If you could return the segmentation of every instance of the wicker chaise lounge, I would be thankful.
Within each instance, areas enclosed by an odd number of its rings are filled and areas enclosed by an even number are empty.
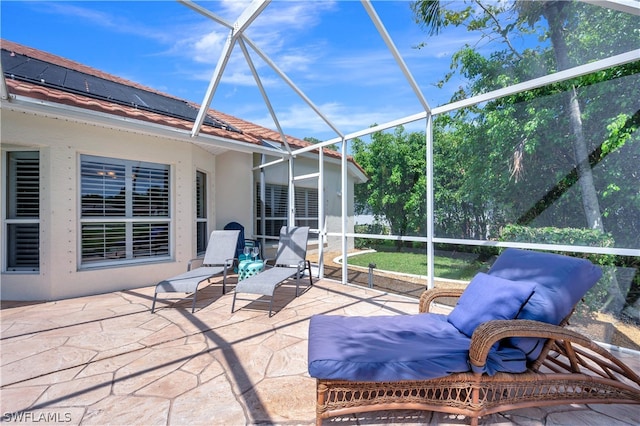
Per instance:
[[[499,257],[489,273],[473,280],[464,292],[454,289],[432,289],[424,292],[419,303],[419,315],[376,317],[348,317],[320,315],[312,317],[309,333],[309,374],[317,379],[317,424],[330,417],[372,411],[403,409],[425,410],[469,416],[471,425],[477,425],[480,417],[518,408],[571,404],[640,404],[640,376],[629,367],[591,340],[564,327],[577,301],[600,277],[601,271],[586,261],[549,254],[510,249]],[[432,303],[443,297],[460,297],[460,302],[449,316],[429,313]],[[508,294],[508,299],[524,300],[519,309],[506,308],[501,287],[486,287],[496,279],[503,285],[517,287],[521,295]],[[529,294],[517,286],[533,282],[533,292]],[[438,346],[435,334],[442,334],[442,342]],[[482,307],[491,312],[477,314]],[[469,313],[459,310],[464,306]]]

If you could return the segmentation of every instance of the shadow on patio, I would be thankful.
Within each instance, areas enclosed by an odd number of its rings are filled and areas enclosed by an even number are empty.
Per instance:
[[[286,285],[276,292],[275,316],[267,318],[268,304],[251,303],[230,314],[232,294],[221,295],[221,285],[210,285],[201,289],[195,314],[191,314],[189,301],[167,306],[161,303],[156,314],[149,313],[154,287],[40,304],[3,304],[1,315],[2,339],[2,387],[0,392],[3,421],[30,423],[153,425],[212,424],[315,424],[315,382],[307,374],[307,336],[309,319],[313,314],[392,315],[417,312],[417,300],[322,279],[298,298],[294,297],[295,287]],[[484,418],[484,424],[518,424],[522,422],[540,424],[569,424],[584,423],[633,424],[640,416],[640,407],[599,405],[590,407],[576,406],[520,410]],[[466,424],[465,420],[442,414],[403,411],[369,413],[347,418],[334,418],[325,423],[359,424]]]

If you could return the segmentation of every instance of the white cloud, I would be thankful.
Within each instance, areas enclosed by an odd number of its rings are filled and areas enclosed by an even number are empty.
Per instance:
[[[251,0],[223,0],[219,2],[221,7],[221,16],[226,17],[228,20],[233,21],[251,4]],[[205,7],[207,6],[205,2]]]
[[[318,1],[286,2],[272,2],[251,26],[257,32],[276,32],[281,34],[290,32],[297,29],[310,29],[316,26],[320,23],[322,14],[334,10],[337,2],[331,1]]]
[[[278,67],[286,72],[308,69],[313,60],[308,49],[302,50],[296,44],[295,31],[311,31],[319,22],[321,13],[334,8],[334,2],[320,1],[322,2],[272,2],[251,25],[246,33],[255,45],[265,52]],[[187,55],[199,64],[216,65],[230,31],[223,26],[208,20],[208,24],[193,25],[190,30],[190,39],[187,43],[179,42],[181,47],[172,50]],[[238,18],[249,2],[224,1],[204,4],[214,13],[232,23]],[[248,73],[248,67],[239,47],[235,46],[225,72],[236,77],[225,78],[225,82],[232,82],[237,85],[254,80],[238,78],[238,76]],[[266,65],[253,54],[255,65],[259,70]]]
[[[212,31],[195,40],[193,44],[194,53],[193,54],[192,59],[200,63],[215,64],[219,58],[227,38],[225,34],[221,32],[216,32]]]
[[[240,70],[234,70],[234,72],[227,73],[223,75],[222,81],[226,83],[235,85],[257,87],[257,85],[253,75],[249,71],[243,72]],[[266,87],[274,85],[279,83],[279,80],[272,78],[268,77],[260,76],[260,81],[262,85]]]
[[[252,24],[247,31],[253,42],[316,104],[340,131],[348,133],[417,112],[419,105],[398,65],[358,3],[319,1],[273,1]],[[176,2],[163,2],[162,6],[173,18],[169,20],[124,10],[120,15],[110,8],[111,13],[102,12],[86,3],[82,7],[72,3],[51,2],[61,16],[94,23],[115,32],[136,35],[139,40],[152,40],[157,43],[148,43],[151,56],[161,56],[166,65],[163,75],[171,75],[170,91],[176,95],[186,94],[190,99],[201,100],[229,34],[228,28]],[[455,51],[469,39],[469,34],[461,32],[451,33],[444,37],[428,38],[425,49],[414,49],[423,35],[400,14],[394,16],[406,21],[402,26],[396,20],[385,23],[409,68],[429,99],[435,82],[448,71],[450,52]],[[215,107],[270,128],[275,126],[263,104],[257,113],[251,103],[262,102],[254,78],[240,48],[236,46],[231,55],[215,97]],[[285,82],[249,47],[251,57],[286,132],[297,136],[332,135],[332,130],[288,88]],[[234,22],[250,2],[229,0],[198,3],[230,23]]]
[[[342,103],[335,102],[318,105],[316,106],[341,133],[346,134],[368,128],[374,124],[386,123],[402,116],[409,116],[419,111],[405,111],[386,107],[378,109],[371,109],[366,105],[355,107]],[[325,121],[310,108],[303,104],[298,103],[294,105],[289,105],[286,109],[276,112],[278,120],[285,133],[299,138],[314,137],[325,140],[338,136]],[[266,114],[251,117],[245,113],[244,118],[250,121],[268,128],[275,129],[273,121],[270,115]],[[409,124],[404,127],[410,131],[424,131],[424,122]]]
[[[122,34],[130,34],[140,38],[149,39],[164,43],[168,43],[174,40],[173,34],[147,21],[144,16],[137,16],[133,19],[129,16],[125,14],[117,14],[101,11],[91,6],[93,2],[80,3],[82,2],[68,2],[46,1],[43,2],[34,2],[40,12],[57,15],[66,19],[78,20],[85,24],[90,23],[95,26],[107,29]]]

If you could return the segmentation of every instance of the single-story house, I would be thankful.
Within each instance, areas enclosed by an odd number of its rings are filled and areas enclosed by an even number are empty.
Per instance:
[[[294,157],[285,149],[280,133],[210,108],[197,137],[190,134],[200,106],[45,52],[3,40],[1,44],[2,79],[1,83],[2,215],[2,300],[52,300],[148,286],[185,270],[188,261],[204,251],[209,233],[234,220],[244,225],[246,237],[275,237],[293,210],[296,225],[308,225],[318,233],[319,223],[325,222],[324,229],[340,229],[342,222],[341,155],[324,148],[323,187],[324,218],[319,218],[318,182],[319,150],[303,152]],[[347,204],[347,232],[353,232],[353,185],[367,179],[361,168],[349,157],[346,194],[351,194]],[[312,176],[295,182],[295,206],[288,207],[291,169],[295,176]],[[286,141],[294,152],[310,143],[286,135]],[[340,250],[341,238],[326,239],[327,249]]]

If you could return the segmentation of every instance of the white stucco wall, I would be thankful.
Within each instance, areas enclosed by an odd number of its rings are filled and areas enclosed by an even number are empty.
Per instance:
[[[253,232],[254,193],[252,182],[252,154],[229,151],[223,154],[216,156],[215,195],[216,216],[215,225],[216,229],[223,229],[226,224],[235,221],[245,226],[245,236],[250,239]]]
[[[260,156],[247,153],[227,151],[216,156],[191,143],[125,130],[120,127],[85,123],[81,120],[55,118],[3,109],[1,116],[2,164],[4,168],[6,152],[13,150],[38,150],[40,154],[40,271],[35,273],[6,272],[5,238],[0,246],[0,257],[2,261],[1,300],[54,300],[151,286],[161,280],[185,271],[188,261],[196,256],[195,195],[196,170],[206,173],[208,188],[208,231],[223,228],[228,222],[237,221],[244,225],[247,238],[254,234],[255,189],[252,170]],[[107,267],[81,267],[79,254],[80,206],[80,158],[82,154],[171,165],[171,259]],[[341,231],[340,163],[334,159],[325,166],[325,209],[328,232]],[[305,153],[296,159],[294,172],[297,176],[318,172],[318,160]],[[288,165],[286,161],[267,170],[267,182],[286,185],[288,181]],[[333,251],[341,249],[340,237],[329,237],[328,248]],[[348,232],[353,230],[353,200],[350,196]],[[311,179],[296,184],[305,187],[317,187],[317,180]],[[3,223],[6,215],[5,193],[0,197]],[[353,189],[353,181],[349,179],[349,194]]]
[[[342,233],[342,198],[346,196],[347,202],[347,221],[346,232],[350,233],[354,233],[354,200],[353,195],[354,187],[354,183],[353,179],[348,179],[346,195],[342,190],[341,185],[340,167],[337,165],[327,165],[325,168],[325,187],[326,229],[328,233]],[[333,252],[340,252],[342,248],[341,238],[334,236],[327,236],[327,250]],[[354,248],[354,238],[347,238],[347,249],[350,250]]]
[[[340,160],[325,156],[324,175],[324,195],[325,223],[327,232],[341,233],[342,229],[342,200],[343,192],[341,186],[341,167]],[[293,172],[296,177],[319,172],[318,158],[312,154],[304,154],[296,157]],[[289,163],[285,162],[265,168],[264,177],[266,182],[272,184],[287,185],[289,177],[288,172]],[[354,177],[349,175],[347,187],[347,227],[346,232],[354,232],[354,201],[353,197],[354,183]],[[342,250],[341,237],[328,236],[325,246],[325,250],[334,252]],[[296,182],[297,187],[318,188],[318,179],[313,178]],[[354,238],[347,238],[347,249],[354,249]],[[274,157],[266,157],[265,164],[277,159]],[[260,156],[256,156],[255,165],[259,164]]]
[[[186,270],[187,261],[195,256],[195,223],[194,216],[195,172],[198,168],[214,178],[216,171],[215,156],[191,144],[81,123],[3,110],[1,132],[3,157],[6,150],[40,148],[41,185],[40,230],[40,273],[18,273],[6,272],[4,243],[2,247],[2,300],[51,300],[149,286],[165,278]],[[152,263],[93,269],[79,267],[78,231],[80,227],[79,212],[80,158],[82,154],[137,160],[171,165],[172,227],[171,236],[175,242],[171,260]],[[215,190],[214,179],[209,179],[209,193],[210,231],[215,223]],[[2,213],[6,212],[4,195]]]

